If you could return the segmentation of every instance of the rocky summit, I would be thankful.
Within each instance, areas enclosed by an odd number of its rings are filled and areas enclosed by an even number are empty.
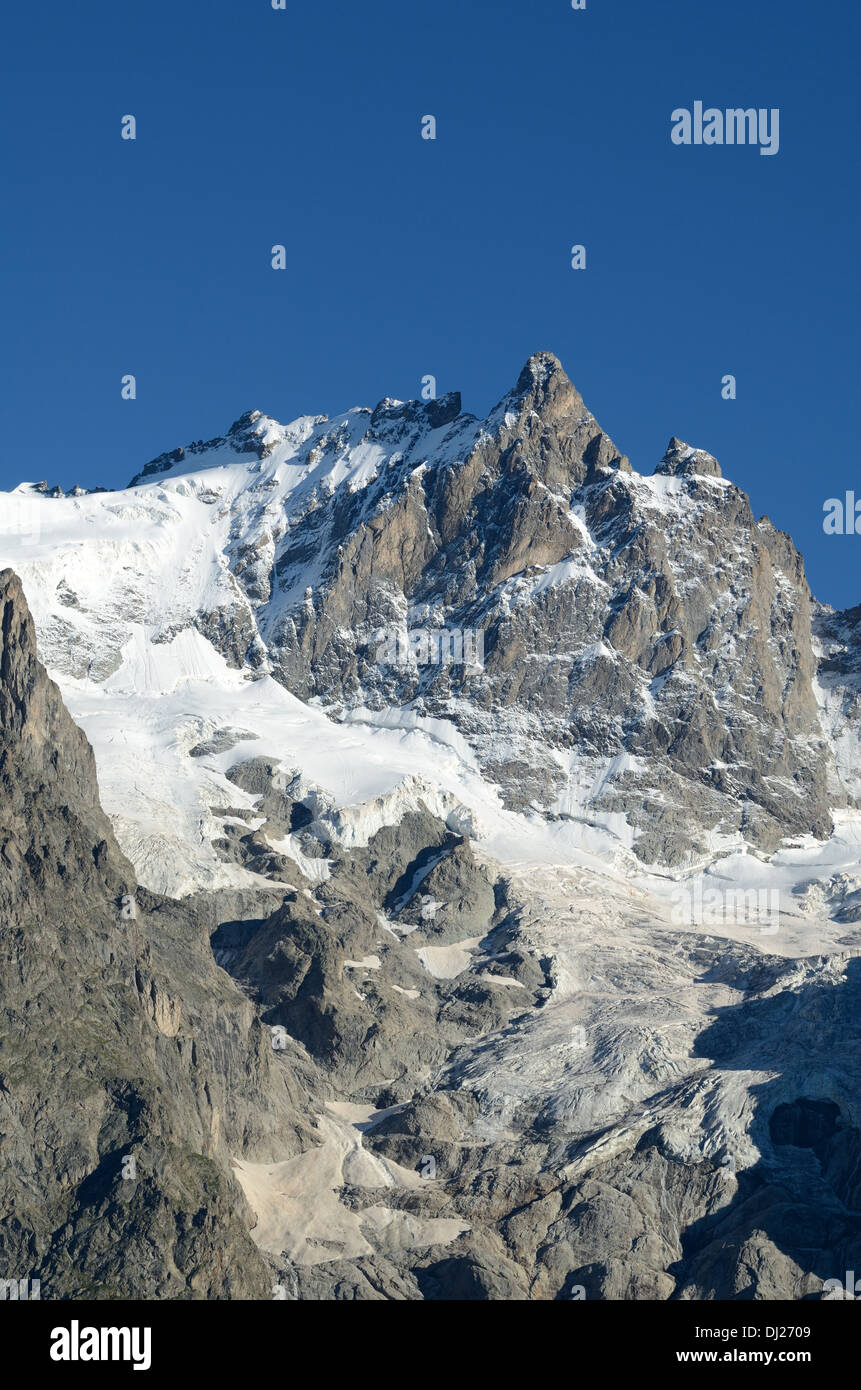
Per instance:
[[[837,613],[810,596],[800,554],[705,452],[674,437],[651,473],[638,472],[604,432],[552,353],[538,352],[484,421],[463,412],[459,394],[279,422],[252,409],[220,436],[176,446],[140,468],[126,490],[87,492],[24,482],[0,502],[0,1066],[0,1291],[33,1284],[48,1298],[481,1300],[834,1298],[861,1262],[859,973],[861,873],[860,610]]]

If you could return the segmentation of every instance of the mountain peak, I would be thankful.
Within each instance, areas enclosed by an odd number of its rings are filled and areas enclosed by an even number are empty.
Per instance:
[[[565,371],[558,357],[549,351],[540,351],[531,355],[522,370],[515,386],[499,403],[491,417],[504,419],[503,437],[531,455],[536,473],[546,485],[559,488],[581,486],[587,479],[596,477],[606,469],[631,472],[630,464],[604,432]]]
[[[695,475],[717,477],[723,477],[719,463],[711,454],[704,450],[695,448],[674,436],[670,440],[664,456],[654,473],[674,476],[681,475],[686,476]]]
[[[204,465],[195,464],[196,456],[213,455],[214,451],[227,449],[231,453],[244,458],[255,456],[261,460],[267,457],[276,445],[285,438],[285,428],[278,421],[256,409],[250,409],[241,414],[231,425],[225,434],[206,440],[200,439],[163,453],[146,464],[131,480],[128,486],[135,487],[162,474],[189,471]]]
[[[546,389],[553,377],[561,377],[563,384],[572,385],[558,357],[550,351],[538,351],[531,355],[524,366],[518,378],[515,389],[519,395],[538,389]]]
[[[371,425],[375,427],[384,421],[397,425],[411,422],[415,423],[424,422],[429,429],[436,429],[452,422],[461,414],[461,392],[454,391],[429,400],[412,400],[404,402],[387,397],[380,401],[371,413]]]

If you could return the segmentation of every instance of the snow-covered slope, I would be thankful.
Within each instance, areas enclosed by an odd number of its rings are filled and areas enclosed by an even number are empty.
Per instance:
[[[468,790],[471,803],[493,809],[498,799],[476,774],[466,745],[449,728],[422,729],[414,718],[393,721],[392,729],[334,724],[318,709],[302,704],[268,675],[266,653],[257,636],[252,606],[230,565],[237,551],[271,565],[275,545],[295,520],[338,486],[358,490],[389,458],[361,442],[368,411],[354,411],[334,421],[304,417],[285,428],[254,414],[246,428],[127,490],[56,499],[28,483],[0,497],[0,562],[19,572],[37,622],[41,655],[96,750],[102,798],[143,883],[172,894],[248,879],[247,871],[222,863],[209,846],[217,827],[209,807],[232,806],[245,795],[225,781],[223,771],[244,756],[269,755],[330,793],[335,808],[375,802],[365,819],[354,817],[353,836],[397,818],[416,795],[415,781],[429,774],[423,794],[434,809],[455,810]],[[225,728],[244,734],[219,755],[193,756],[191,751]],[[312,564],[301,579],[315,581]]]

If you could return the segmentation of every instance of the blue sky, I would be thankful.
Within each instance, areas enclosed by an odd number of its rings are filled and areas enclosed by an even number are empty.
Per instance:
[[[313,2],[273,11],[269,0],[150,0],[146,3],[19,3],[2,20],[0,103],[6,211],[1,229],[0,487],[30,478],[118,486],[161,450],[222,432],[241,411],[256,406],[281,419],[418,394],[426,372],[480,415],[509,387],[532,350],[555,350],[603,426],[641,471],[651,471],[673,433],[705,449],[802,548],[814,592],[839,606],[861,602],[861,536],[824,536],[823,501],[857,486],[856,380],[859,364],[858,9],[837,0],[723,0],[591,0],[578,12],[566,0]],[[780,108],[780,153],[770,158],[749,147],[675,147],[670,140],[670,112],[699,100],[716,107]],[[287,245],[287,271],[270,269],[272,244]],[[570,269],[570,246],[586,245],[587,270]],[[138,399],[121,400],[120,378],[134,372]],[[121,117],[136,115],[137,140],[120,140]],[[436,115],[437,140],[420,139],[421,116]],[[721,377],[736,375],[737,400],[721,399]]]

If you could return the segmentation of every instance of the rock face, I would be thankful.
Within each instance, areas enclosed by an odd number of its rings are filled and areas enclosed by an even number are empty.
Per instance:
[[[715,458],[674,438],[651,478],[636,473],[596,422],[552,353],[530,357],[515,386],[482,423],[460,412],[459,396],[423,403],[388,402],[335,423],[307,418],[299,454],[310,477],[279,520],[269,512],[235,530],[228,555],[236,592],[226,605],[194,617],[195,624],[234,666],[268,670],[294,693],[337,709],[406,707],[419,716],[450,719],[469,740],[488,779],[500,785],[507,805],[586,820],[623,817],[640,859],[681,865],[739,837],[770,852],[785,835],[830,833],[830,810],[846,803],[815,699],[810,600],[801,559],[788,537],[753,516],[746,495],[723,477]],[[211,450],[267,459],[290,432],[251,411],[222,439],[193,447],[203,460]],[[428,643],[465,632],[481,645],[483,660],[433,660]],[[154,461],[133,482],[198,464],[180,450]],[[330,484],[359,455],[372,461],[358,482]],[[399,638],[407,660],[391,660]],[[408,632],[425,634],[410,649]]]
[[[406,1101],[437,1072],[457,1045],[490,1033],[545,996],[545,971],[530,951],[512,949],[506,933],[512,916],[503,881],[494,884],[474,859],[467,840],[451,833],[431,815],[411,813],[372,836],[367,847],[347,852],[330,843],[325,847],[329,876],[311,891],[292,863],[289,877],[304,886],[286,892],[279,907],[263,920],[234,921],[219,928],[212,938],[217,960],[252,991],[266,1025],[284,1028],[303,1045],[319,1067],[356,1101],[376,1102],[382,1091],[390,1098],[385,1105]]]
[[[93,753],[37,658],[33,625],[17,578],[9,570],[0,573],[0,1040],[0,1273],[4,1279],[40,1281],[42,1297],[265,1297],[272,1278],[249,1233],[252,1219],[231,1173],[231,1154],[270,1153],[275,1132],[280,1153],[304,1130],[293,1103],[302,1094],[287,1065],[278,1065],[253,1008],[212,962],[203,918],[139,889],[99,803]]]
[[[799,553],[722,473],[716,459],[674,437],[652,476],[637,474],[591,415],[554,356],[538,352],[485,421],[463,414],[458,394],[279,423],[251,410],[222,437],[160,455],[117,495],[38,498],[69,520],[68,542],[22,541],[21,572],[36,613],[40,650],[97,746],[104,815],[92,751],[37,657],[35,632],[16,576],[0,573],[0,1279],[39,1279],[43,1296],[388,1299],[811,1299],[861,1265],[858,986],[861,892],[858,846],[861,610],[837,614],[810,598]],[[664,891],[700,868],[725,903],[738,885],[776,884],[775,922],[675,918]]]
[[[753,516],[746,495],[725,480],[714,458],[674,438],[652,478],[640,477],[605,435],[551,353],[531,357],[514,388],[480,426],[460,415],[432,442],[420,407],[376,408],[364,440],[406,446],[359,494],[333,493],[294,524],[275,552],[273,600],[257,614],[274,673],[298,694],[341,705],[400,706],[453,721],[471,741],[487,777],[501,785],[509,806],[543,806],[587,818],[619,811],[634,831],[636,853],[647,862],[683,863],[736,834],[769,851],[787,834],[828,835],[835,798],[824,794],[831,757],[818,717],[809,596],[801,560],[788,537]],[[421,629],[481,632],[484,669],[442,662],[380,663],[380,633]],[[276,603],[293,592],[313,553],[319,577],[311,593]],[[579,767],[581,797],[573,796],[568,767]]]

